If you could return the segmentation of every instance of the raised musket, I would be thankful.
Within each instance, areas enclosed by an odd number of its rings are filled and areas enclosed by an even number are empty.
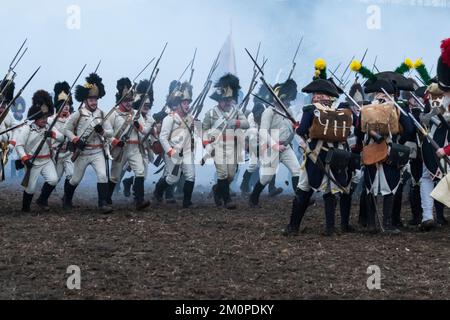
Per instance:
[[[158,67],[167,47],[168,44],[167,41],[152,71],[150,78],[149,84],[141,100],[140,106],[136,112],[132,121],[128,126],[125,134],[121,138],[125,145],[128,141],[134,127],[133,124],[134,122],[139,120],[143,106],[145,105],[145,101],[151,90],[159,72],[159,68]],[[116,161],[121,161],[123,154],[124,148],[119,146],[114,146],[116,147],[111,148],[111,154]]]
[[[297,56],[303,41],[304,37],[302,36],[300,40],[295,53],[292,62],[292,67],[288,77],[288,80],[291,79],[294,72],[297,64],[296,61]],[[256,56],[256,60],[257,62],[257,58]]]
[[[21,88],[13,99],[7,106],[3,112],[0,116],[0,125],[1,125],[9,112],[10,109],[15,102],[21,95],[25,89],[34,77],[39,70],[40,70],[41,66],[40,65],[37,69],[27,81],[22,88]]]

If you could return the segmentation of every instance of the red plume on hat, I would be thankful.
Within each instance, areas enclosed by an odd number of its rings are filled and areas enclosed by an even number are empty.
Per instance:
[[[449,38],[442,41],[441,47],[442,55],[441,53],[443,63],[450,67],[450,38]]]

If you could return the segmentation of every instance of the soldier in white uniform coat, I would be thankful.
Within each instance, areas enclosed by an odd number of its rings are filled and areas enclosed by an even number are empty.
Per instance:
[[[192,100],[192,87],[187,81],[172,92],[170,96],[170,104],[174,110],[163,119],[159,140],[164,151],[164,159],[166,166],[167,175],[163,176],[156,185],[154,195],[157,201],[161,203],[163,195],[167,188],[178,183],[182,173],[186,179],[183,188],[183,208],[188,208],[192,206],[191,200],[195,181],[195,172],[194,153],[195,149],[193,116],[189,115],[190,104]]]
[[[0,161],[2,161],[0,170],[2,170],[1,174],[4,175],[6,164],[2,162],[7,159],[9,153],[15,148],[16,142],[14,137],[17,133],[18,130],[14,130],[0,135]],[[6,80],[1,83],[0,88],[0,115],[4,112],[8,104],[13,100],[14,96],[14,92],[15,86],[14,82],[10,82]],[[3,121],[0,125],[0,132],[6,131],[14,126],[16,122],[11,113],[8,113]]]
[[[154,129],[155,119],[150,115],[150,111],[153,105],[154,100],[153,89],[151,89],[149,93],[145,98],[145,101],[142,108],[141,113],[144,123],[144,132],[142,140],[142,146],[144,154],[143,156],[144,164],[144,179],[146,179],[148,172],[148,168],[150,162],[151,164],[154,160],[154,153],[152,149],[153,136],[152,135]],[[143,80],[137,85],[136,90],[136,96],[133,103],[133,108],[138,109],[142,102],[142,100],[149,84],[149,80]],[[128,198],[131,194],[131,187],[133,186],[134,193],[136,193],[134,187],[136,186],[135,181],[135,177],[131,176],[122,180],[124,195]]]
[[[213,193],[215,202],[218,207],[222,205],[231,210],[236,209],[236,205],[233,204],[230,194],[230,184],[233,180],[237,170],[238,163],[243,160],[241,151],[244,151],[243,144],[244,130],[249,129],[249,122],[243,113],[235,107],[238,97],[240,87],[238,78],[230,74],[227,74],[219,79],[215,86],[215,90],[211,98],[219,103],[213,108],[206,113],[203,123],[203,144],[205,148],[209,149],[213,156],[218,178],[217,184],[213,186]],[[238,148],[241,140],[242,148]]]
[[[49,131],[48,117],[54,113],[54,108],[52,99],[49,93],[43,90],[39,90],[34,95],[32,99],[33,103],[28,112],[28,118],[34,122],[24,126],[17,135],[16,151],[21,160],[23,166],[30,170],[28,184],[24,191],[23,195],[22,212],[30,212],[32,199],[36,189],[39,176],[43,177],[45,181],[40,196],[37,200],[37,204],[45,211],[49,211],[48,204],[48,200],[58,181],[56,170],[52,155],[52,139],[63,141],[63,135],[55,130]],[[36,150],[40,144],[45,138],[45,142],[39,153],[35,155]]]
[[[112,212],[112,208],[106,204],[108,193],[108,178],[106,166],[105,149],[105,139],[112,138],[112,130],[108,122],[104,122],[104,112],[98,108],[98,99],[102,98],[105,94],[104,86],[100,77],[96,74],[91,74],[86,80],[85,86],[76,86],[75,96],[76,100],[84,104],[78,111],[71,115],[65,126],[65,135],[74,145],[77,150],[73,152],[81,151],[74,163],[74,171],[71,179],[65,184],[64,189],[63,208],[68,209],[73,208],[72,201],[74,192],[84,176],[86,170],[89,165],[94,168],[97,178],[98,206],[101,212],[106,214]]]
[[[260,152],[260,156],[264,154],[260,171],[260,179],[255,186],[249,200],[250,206],[254,207],[258,206],[260,194],[276,173],[279,162],[283,163],[288,169],[292,176],[292,184],[295,191],[298,184],[300,173],[300,165],[295,153],[292,148],[291,144],[295,136],[295,129],[292,123],[287,117],[280,115],[285,113],[281,107],[277,105],[277,111],[270,107],[266,108],[262,115],[259,133],[260,137],[260,150],[273,149],[279,156],[274,159],[272,157],[273,153]],[[294,80],[290,79],[284,83],[275,85],[273,89],[290,113],[290,103],[297,98],[297,85]]]
[[[145,121],[141,114],[136,119],[136,113],[141,105],[133,104],[134,94],[131,82],[128,78],[121,78],[117,83],[116,103],[120,102],[118,107],[107,120],[114,133],[111,144],[111,153],[113,157],[107,202],[111,205],[113,200],[111,198],[116,185],[120,181],[125,165],[129,165],[135,176],[135,186],[136,210],[143,210],[149,206],[150,202],[144,200],[144,190],[145,168],[144,156],[145,154],[142,143],[142,139],[145,134]]]
[[[66,81],[56,83],[54,87],[54,104],[57,114],[62,107],[63,109],[59,116],[55,125],[55,129],[59,132],[63,133],[66,124],[70,116],[73,112],[73,101],[71,97],[67,99],[70,93],[70,86]],[[65,137],[62,142],[55,142],[52,147],[53,151],[54,161],[56,165],[56,169],[58,176],[58,182],[65,174],[65,182],[71,179],[73,172],[73,163],[71,159],[72,153],[70,149],[69,141]],[[49,119],[50,124],[53,121],[53,117]],[[67,100],[64,106],[63,104]]]

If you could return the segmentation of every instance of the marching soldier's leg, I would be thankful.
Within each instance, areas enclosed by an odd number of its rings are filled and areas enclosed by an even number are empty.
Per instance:
[[[431,230],[435,225],[433,217],[433,212],[434,200],[430,195],[434,188],[434,183],[427,169],[424,167],[423,171],[423,175],[421,180],[420,187],[422,210],[423,217],[422,218],[421,228],[425,231]]]
[[[110,180],[108,182],[108,187],[107,202],[110,206],[112,203],[112,196],[114,192],[116,185],[120,180],[124,166],[127,161],[125,154],[120,162],[116,161],[112,161],[111,168]]]
[[[91,164],[96,172],[97,178],[98,184],[97,182],[98,200],[98,207],[103,214],[107,214],[112,212],[114,210],[107,204],[109,187],[108,184],[108,179],[106,169],[105,159],[103,153],[98,153],[91,156],[92,158]]]
[[[371,190],[372,186],[372,179],[370,176],[369,167],[364,167],[363,172],[363,177],[364,181],[363,188],[363,192],[364,194],[361,201],[365,201],[365,205],[361,206],[361,208],[365,208],[367,212],[359,212],[363,214],[361,218],[367,222],[367,228],[370,233],[377,233],[376,225],[376,221],[377,207],[377,196],[373,194]]]
[[[163,174],[163,175],[157,183],[155,187],[154,193],[154,197],[157,202],[160,203],[163,201],[163,196],[170,186],[170,185],[167,180],[167,179],[171,174],[175,166],[175,165],[171,158],[166,155],[164,156],[165,166],[166,164],[165,170],[167,173],[167,175]]]
[[[35,166],[30,169],[26,170],[31,170],[28,184],[27,189],[26,187],[23,194],[22,211],[25,212],[30,212],[31,210],[31,205],[32,199],[36,190],[37,183],[41,170],[41,168]]]
[[[400,232],[393,224],[392,218],[394,203],[394,194],[391,194],[383,196],[383,225],[386,233],[390,233],[395,234]]]
[[[192,195],[195,183],[195,167],[193,163],[193,159],[192,158],[192,162],[183,164],[183,172],[185,179],[185,181],[183,189],[183,208],[189,208],[193,205],[191,199],[192,201]]]
[[[420,192],[420,180],[422,176],[423,170],[423,164],[422,159],[418,157],[418,158],[411,160],[410,164],[411,174],[411,183],[409,193],[409,200],[411,208],[412,219],[407,223],[412,226],[417,226],[421,223],[422,219],[422,210]]]
[[[144,201],[144,190],[145,170],[144,161],[140,152],[136,149],[136,153],[131,154],[128,158],[128,161],[131,168],[135,175],[135,179],[134,181],[135,187],[136,209],[139,210],[143,210],[151,205],[149,201]]]
[[[278,159],[276,162],[268,161],[262,161],[260,171],[260,179],[256,184],[249,198],[249,203],[250,207],[257,207],[259,204],[259,199],[261,194],[265,187],[272,179],[275,176],[278,165]]]
[[[228,164],[227,166],[226,164],[227,174],[228,178],[223,180],[222,184],[223,184],[222,194],[225,208],[229,210],[233,210],[237,209],[237,207],[233,202],[230,193],[230,185],[232,182],[234,178],[235,174],[237,170],[237,164]]]
[[[73,204],[72,202],[75,191],[77,187],[81,181],[85,173],[86,169],[89,164],[89,156],[81,156],[77,158],[74,164],[73,174],[70,180],[65,181],[64,189],[63,204],[63,209],[73,209]]]
[[[223,198],[224,180],[227,184],[228,183],[227,170],[227,165],[222,163],[219,163],[215,161],[215,165],[217,174],[217,184],[212,187],[212,190],[216,206],[219,207],[223,205]]]
[[[298,187],[293,201],[291,214],[290,221],[286,229],[284,230],[283,235],[287,236],[294,235],[294,236],[298,235],[299,230],[302,220],[307,209],[312,195],[313,191],[309,185],[308,175],[305,168],[301,172],[299,179]]]
[[[368,214],[367,209],[368,211],[367,204],[367,192],[364,186],[364,184],[360,195],[359,208],[359,214],[358,221],[359,225],[365,228],[368,226]],[[342,215],[342,210],[341,213]]]
[[[420,192],[420,184],[416,183],[417,182],[412,181],[410,190],[409,194],[409,198],[411,207],[412,219],[407,223],[412,226],[417,226],[421,223],[422,219],[422,210]]]
[[[336,196],[331,192],[330,192],[323,195],[325,210],[325,218],[326,222],[325,231],[324,235],[329,236],[331,236],[335,231],[335,213],[337,201]]]
[[[56,164],[56,171],[58,178],[58,182],[61,179],[64,173],[65,165],[65,160],[59,158]]]
[[[41,209],[45,211],[49,211],[50,209],[48,205],[48,200],[51,194],[54,190],[59,180],[53,161],[48,161],[43,167],[41,173],[45,181],[40,196],[37,200],[37,204]]]
[[[134,182],[134,176],[131,176],[131,177],[123,179],[122,181],[123,187],[124,196],[126,197],[130,197],[131,195],[131,188]]]
[[[441,226],[448,225],[448,221],[447,220],[444,216],[444,205],[441,203],[437,201],[434,201],[434,204],[436,212],[436,223]]]
[[[300,164],[297,158],[295,153],[291,147],[289,147],[286,151],[281,154],[281,162],[287,167],[290,172],[292,176],[292,187],[294,192],[296,191],[299,180],[300,172]]]
[[[276,185],[276,175],[274,175],[269,183],[268,187],[269,195],[270,197],[274,197],[282,193],[283,192],[283,188],[277,188]],[[297,179],[297,183],[298,185],[298,181]]]
[[[241,181],[240,189],[243,194],[244,195],[248,195],[246,194],[250,193],[250,187],[249,185],[252,174],[253,173],[248,170],[250,169],[248,169],[244,172],[243,176],[242,183]]]
[[[405,183],[401,182],[394,196],[394,200],[392,218],[392,225],[395,227],[399,228],[403,227],[403,224],[401,219],[402,201],[403,192],[404,184]]]
[[[352,201],[352,194],[347,194],[343,193],[340,197],[340,203],[341,225],[341,231],[345,233],[352,232],[355,230],[350,225],[351,203]]]

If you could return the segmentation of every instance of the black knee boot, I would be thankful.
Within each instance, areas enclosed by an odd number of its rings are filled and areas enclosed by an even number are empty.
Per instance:
[[[307,192],[297,189],[296,195],[293,200],[290,221],[283,233],[283,235],[287,236],[294,235],[298,235],[299,229],[303,218],[309,203],[311,197],[313,193],[312,191]]]
[[[108,186],[106,200],[106,204],[111,205],[112,205],[112,196],[114,192],[116,187],[116,183],[109,181],[107,185]]]
[[[345,233],[352,232],[354,231],[354,229],[350,224],[351,205],[352,199],[352,195],[350,194],[341,194],[340,199],[340,204],[341,226],[341,231]]]
[[[127,178],[122,181],[123,187],[124,196],[126,197],[130,197],[131,195],[131,188],[133,184],[134,178],[135,177],[131,177]]]
[[[192,195],[194,187],[194,182],[192,181],[185,181],[183,189],[183,208],[188,208],[192,206],[192,201],[191,203],[192,197]]]
[[[364,195],[365,203],[364,208],[365,206],[365,214],[360,211],[366,219],[368,231],[372,233],[376,233],[377,232],[376,223],[376,219],[377,219],[376,215],[378,214],[377,209],[377,197],[371,193],[367,194],[366,191],[363,191]]]
[[[395,234],[401,232],[393,225],[392,221],[392,219],[394,204],[394,200],[395,196],[391,194],[389,195],[383,196],[383,226],[385,230],[386,233],[391,233]]]
[[[436,212],[436,223],[441,226],[448,225],[448,222],[444,216],[444,205],[441,203],[437,201],[435,201],[434,204]]]
[[[422,211],[421,202],[420,189],[420,185],[414,185],[416,186],[411,186],[411,188],[409,194],[409,199],[411,208],[412,218],[408,223],[409,225],[413,226],[417,226],[421,224],[422,220]]]
[[[337,200],[335,195],[331,193],[328,193],[323,196],[325,209],[325,218],[326,222],[325,233],[323,233],[327,236],[331,236],[335,231],[335,218],[336,204]]]
[[[246,195],[249,193],[250,193],[250,187],[249,185],[252,174],[252,173],[248,172],[250,171],[245,171],[245,172],[243,176],[242,182],[240,186],[240,189],[243,194]]]
[[[166,203],[173,204],[177,203],[176,202],[175,196],[174,194],[176,185],[169,185],[165,190],[165,195]]]
[[[225,208],[229,210],[233,210],[237,209],[237,207],[233,202],[231,198],[230,191],[229,183],[228,179],[223,179],[225,180],[219,180],[219,181],[221,184],[222,196]]]
[[[63,209],[66,210],[71,209],[73,208],[73,204],[72,201],[74,193],[77,187],[78,186],[72,186],[69,181],[71,180],[67,179],[65,181],[64,188],[63,205]]]
[[[48,200],[55,187],[51,185],[46,182],[43,186],[39,197],[36,202],[36,203],[41,209],[45,211],[49,211]]]
[[[31,204],[33,196],[33,194],[29,194],[24,191],[23,194],[22,208],[22,212],[30,212],[31,210]]]
[[[136,210],[143,210],[150,206],[150,202],[144,200],[144,177],[136,177],[134,180],[134,187],[136,199]]]
[[[164,177],[162,177],[158,182],[155,187],[154,194],[155,200],[159,203],[161,203],[163,201],[163,197],[164,193],[165,192],[169,189],[170,185],[169,185]]]
[[[368,214],[367,209],[368,211],[367,204],[368,198],[365,190],[362,190],[361,194],[360,195],[359,208],[359,212],[358,221],[359,225],[365,228],[368,226]]]
[[[266,187],[259,182],[261,181],[258,181],[253,190],[249,198],[249,203],[250,207],[257,207],[259,203],[259,199],[260,195],[264,189]]]
[[[222,198],[223,198],[222,194],[221,185],[219,182],[221,180],[218,180],[217,184],[215,184],[212,188],[212,192],[214,200],[215,203],[217,207],[221,207],[223,205]]]
[[[401,183],[397,191],[394,196],[393,210],[392,217],[392,225],[397,228],[399,228],[403,227],[402,218],[401,220],[402,201],[403,189],[404,185],[402,184]]]
[[[98,199],[98,209],[99,207],[101,213],[104,214],[108,214],[112,212],[114,210],[109,206],[108,205],[108,198],[110,189],[110,185],[107,183],[97,183]]]
[[[294,193],[296,192],[298,187],[299,181],[299,177],[293,177],[291,178],[292,186]]]
[[[270,197],[274,197],[282,193],[283,191],[283,189],[282,188],[278,188],[275,186],[276,180],[276,176],[275,174],[269,183],[268,187],[269,195]]]

